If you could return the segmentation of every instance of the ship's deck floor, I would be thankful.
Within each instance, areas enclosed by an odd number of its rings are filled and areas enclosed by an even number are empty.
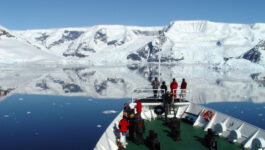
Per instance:
[[[193,127],[192,125],[185,122],[181,121],[181,137],[182,141],[175,141],[170,137],[168,135],[169,131],[170,133],[170,128],[167,127],[163,125],[163,120],[159,119],[154,120],[150,121],[145,121],[146,131],[144,135],[145,139],[149,133],[149,130],[154,130],[157,134],[158,132],[158,140],[160,141],[161,149],[162,150],[172,150],[176,149],[181,150],[210,150],[203,143],[204,137],[206,133],[202,128],[198,127]],[[231,143],[225,140],[224,138],[216,136],[217,144],[217,149],[222,150],[239,150],[244,149],[238,144]],[[128,141],[128,146],[127,144],[126,150],[146,150],[150,149],[147,146],[143,145],[139,145],[139,146],[132,142]]]

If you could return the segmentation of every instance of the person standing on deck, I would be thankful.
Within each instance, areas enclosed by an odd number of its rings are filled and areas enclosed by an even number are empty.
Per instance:
[[[136,105],[136,110],[137,114],[139,114],[140,115],[142,111],[142,103],[140,101],[136,100],[135,99]]]
[[[184,78],[182,79],[181,88],[181,94],[180,95],[183,101],[186,100],[186,90],[187,84]]]
[[[134,135],[135,125],[134,124],[135,116],[134,112],[130,112],[132,113],[130,114],[128,119],[129,123],[129,138],[128,139],[132,141],[133,142],[134,142],[134,138],[135,140]]]
[[[171,90],[171,93],[174,93],[174,99],[177,99],[177,92],[178,84],[175,79],[174,77],[173,80],[170,86]]]
[[[127,119],[128,117],[129,113],[130,115],[131,109],[130,107],[129,104],[126,103],[124,104],[123,117],[124,115]]]
[[[126,142],[127,128],[129,125],[130,125],[125,116],[122,117],[124,118],[120,120],[119,124],[119,128],[121,136],[120,137],[120,141],[123,145],[125,148],[127,144]]]
[[[154,97],[157,97],[158,87],[159,89],[160,82],[159,82],[157,77],[155,77],[155,78],[152,82],[153,91],[154,95]]]
[[[140,114],[136,114],[135,119],[135,125],[134,123],[135,127],[136,139],[136,143],[137,145],[142,144],[144,144],[143,134],[145,133],[145,126],[144,121],[141,117]]]
[[[167,87],[165,81],[163,81],[161,87],[160,85],[160,89],[163,90],[161,92],[162,96],[165,96],[163,95],[167,93]]]

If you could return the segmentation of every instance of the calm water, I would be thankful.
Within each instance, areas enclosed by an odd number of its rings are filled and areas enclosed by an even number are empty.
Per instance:
[[[84,150],[93,149],[96,143],[106,128],[117,115],[123,107],[123,103],[128,102],[130,99],[96,99],[84,97],[68,97],[58,96],[36,95],[12,95],[0,103],[0,149],[3,150],[51,150],[55,149],[72,150]],[[106,110],[114,110],[118,111],[117,113],[105,114],[101,112]]]
[[[96,143],[108,125],[117,115],[123,107],[124,102],[130,102],[133,90],[140,87],[151,88],[151,81],[160,74],[161,80],[166,82],[168,88],[173,78],[180,84],[183,77],[188,82],[188,88],[191,92],[186,96],[190,101],[207,106],[265,129],[265,74],[264,70],[254,70],[250,68],[245,70],[227,68],[221,69],[217,67],[201,65],[197,64],[193,65],[162,65],[160,71],[158,65],[150,64],[145,65],[113,66],[103,66],[99,67],[87,66],[57,66],[59,67],[34,65],[4,66],[0,67],[0,87],[5,90],[14,89],[12,93],[21,93],[8,97],[4,100],[0,100],[0,150],[15,150],[19,149],[32,150],[51,150],[55,149],[74,150],[93,149]],[[107,110],[115,110],[117,113],[102,113]],[[35,95],[26,95],[22,93],[34,94]],[[58,95],[56,96],[47,96],[49,95]]]

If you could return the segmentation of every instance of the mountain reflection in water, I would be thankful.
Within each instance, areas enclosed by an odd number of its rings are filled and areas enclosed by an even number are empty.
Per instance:
[[[159,67],[155,64],[139,65],[138,64],[125,66],[102,66],[98,67],[86,66],[40,66],[36,65],[20,66],[5,66],[0,68],[0,86],[4,89],[14,89],[6,96],[0,97],[0,139],[4,144],[0,144],[0,149],[86,149],[92,149],[107,126],[115,117],[116,113],[105,114],[108,112],[120,112],[125,102],[130,102],[133,90],[138,87],[145,88],[151,88],[151,82],[155,76],[159,76]],[[185,78],[188,84],[188,89],[192,92],[187,96],[190,101],[204,105],[253,124],[264,129],[265,111],[265,107],[264,72],[258,72],[255,70],[234,70],[224,69],[203,65],[162,65],[160,71],[161,80],[166,82],[169,87],[171,81],[174,77],[180,85],[182,78]],[[37,95],[27,95],[29,94],[39,94]]]

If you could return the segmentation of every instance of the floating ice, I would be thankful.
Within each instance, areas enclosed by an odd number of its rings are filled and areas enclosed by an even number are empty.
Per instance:
[[[257,115],[261,117],[264,115],[261,113],[259,114]]]
[[[96,126],[99,128],[103,127],[99,124]]]
[[[24,98],[19,98],[20,101],[24,100],[22,99]]]
[[[4,118],[8,118],[10,116],[8,115],[3,115]]]
[[[88,100],[89,102],[93,101],[90,97]]]
[[[28,115],[32,113],[29,111],[25,113],[28,114]]]
[[[106,110],[101,113],[106,114],[114,114],[118,112],[114,110],[113,110]]]

